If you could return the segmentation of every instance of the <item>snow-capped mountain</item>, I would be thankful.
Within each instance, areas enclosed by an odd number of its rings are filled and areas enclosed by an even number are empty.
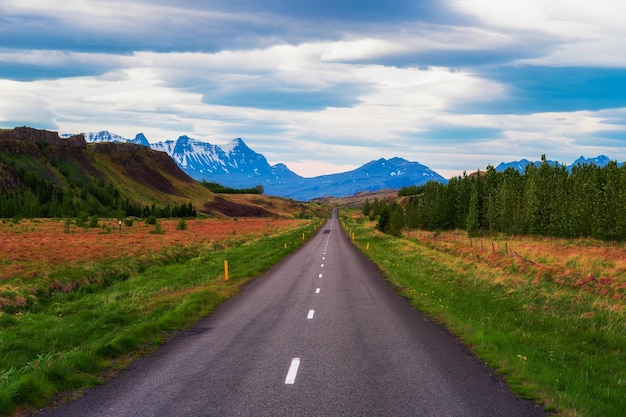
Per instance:
[[[300,200],[309,200],[314,198],[326,196],[343,197],[353,195],[361,191],[374,191],[382,189],[399,189],[407,186],[424,184],[429,181],[434,181],[446,183],[446,179],[431,169],[417,162],[412,162],[396,157],[389,159],[382,158],[368,163],[352,171],[303,179],[294,187],[275,187],[280,195]]]
[[[264,188],[265,193],[304,201],[319,197],[330,196],[340,197],[349,196],[361,191],[375,191],[381,189],[398,189],[406,186],[423,184],[429,181],[447,182],[443,177],[429,168],[416,162],[410,162],[401,158],[383,159],[372,161],[352,171],[309,178],[302,177],[292,171],[284,164],[270,165],[264,156],[250,149],[242,139],[238,138],[224,145],[215,145],[185,136],[181,136],[176,140],[169,140],[152,144],[140,133],[132,140],[105,131],[83,134],[88,142],[99,142],[106,141],[138,143],[166,153],[193,179],[219,183],[232,188],[251,188],[261,184]]]
[[[217,182],[230,187],[241,188],[249,188],[262,184],[267,191],[275,183],[280,183],[284,181],[302,178],[291,171],[283,164],[271,166],[263,155],[255,152],[248,147],[242,139],[238,138],[225,145],[220,146],[196,140],[187,136],[181,136],[175,141],[168,141],[151,144],[152,149],[163,151],[169,154],[175,161],[187,174],[196,179]]]
[[[604,167],[611,162],[610,158],[604,155],[600,155],[594,158],[586,158],[582,155],[567,168],[570,169],[575,166],[590,165],[596,165],[600,167]],[[621,163],[617,165],[622,165]]]
[[[86,132],[82,133],[88,143],[111,142],[132,143],[139,144],[145,146],[150,147],[150,143],[144,135],[143,133],[138,133],[134,139],[128,139],[119,135],[112,133],[108,131],[102,131],[98,132]],[[67,138],[72,136],[75,134],[65,133],[60,135],[60,137]]]
[[[586,158],[582,155],[571,164],[566,166],[567,170],[571,172],[572,168],[576,166],[589,165],[596,165],[600,167],[606,166],[611,160],[610,158],[604,155],[600,155],[594,158]],[[526,159],[521,159],[523,160],[505,163],[503,162],[494,168],[498,172],[502,172],[509,168],[513,168],[522,173],[523,173],[528,165],[533,164],[538,167],[541,165],[541,161],[530,162]],[[548,160],[548,163],[553,166],[564,165],[560,162]],[[621,166],[624,163],[620,163],[617,165]]]

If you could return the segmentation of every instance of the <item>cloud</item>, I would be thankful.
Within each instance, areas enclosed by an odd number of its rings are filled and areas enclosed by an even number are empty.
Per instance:
[[[70,78],[90,75],[95,76],[101,75],[118,68],[126,66],[128,62],[128,56],[99,53],[86,53],[55,50],[22,50],[0,49],[0,78],[22,81],[31,81],[45,79],[51,79]]]
[[[549,66],[588,67],[626,67],[626,57],[622,52],[623,40],[626,36],[626,27],[623,23],[623,18],[626,14],[626,3],[619,0],[599,0],[592,2],[581,0],[512,0],[504,2],[495,2],[488,0],[451,0],[450,4],[459,11],[475,17],[479,21],[488,27],[506,34],[514,35],[517,39],[526,39],[538,45],[550,45],[549,49],[541,56],[517,59],[515,63]]]
[[[283,161],[310,174],[317,160],[319,170],[351,168],[381,157],[401,156],[447,172],[484,168],[486,164],[522,158],[536,159],[543,153],[554,159],[601,152],[620,159],[626,115],[624,100],[626,59],[621,47],[626,31],[620,17],[626,15],[625,6],[615,0],[571,1],[512,0],[500,3],[486,0],[361,1],[203,0],[137,0],[123,3],[113,0],[52,2],[43,0],[0,1],[0,36],[4,40],[0,53],[0,123],[8,128],[19,123],[71,132],[107,129],[130,138],[142,130],[151,141],[174,139],[183,133],[218,144],[239,136],[274,163]]]
[[[262,14],[223,11],[217,3],[189,1],[172,5],[165,2],[135,1],[127,2],[111,1],[69,2],[51,2],[43,0],[24,0],[19,2],[1,1],[4,18],[0,23],[4,44],[19,49],[39,49],[70,50],[86,52],[96,50],[105,52],[128,53],[136,51],[156,51],[167,52],[181,50],[217,51],[225,47],[248,47],[255,42],[259,44],[267,44],[269,39],[288,34],[288,22],[279,16],[271,18]],[[246,36],[252,32],[256,36]]]

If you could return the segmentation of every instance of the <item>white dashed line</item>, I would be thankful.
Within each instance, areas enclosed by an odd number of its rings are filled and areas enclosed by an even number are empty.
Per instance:
[[[317,288],[315,292],[317,294],[319,294],[321,290],[320,288]]]
[[[314,314],[314,310],[309,310],[307,317],[308,320],[313,319]]]
[[[285,384],[291,385],[294,384],[300,363],[300,358],[293,358],[285,380]]]
[[[324,266],[324,264],[321,264],[322,269]]]
[[[322,278],[323,276],[323,274],[319,274],[319,278]]]

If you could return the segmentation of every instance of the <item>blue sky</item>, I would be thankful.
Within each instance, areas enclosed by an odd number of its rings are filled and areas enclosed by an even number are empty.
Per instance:
[[[350,170],[376,158],[397,156],[425,164],[447,177],[508,161],[523,159],[538,160],[542,154],[568,164],[581,155],[589,157],[604,154],[620,161],[626,160],[626,55],[622,47],[626,34],[626,3],[620,0],[414,0],[410,1],[338,0],[177,0],[96,1],[92,0],[0,0],[0,128],[24,125],[70,133],[106,130],[130,138],[142,131],[152,143],[186,135],[218,145],[239,137],[273,163],[282,162],[301,175],[312,176]]]

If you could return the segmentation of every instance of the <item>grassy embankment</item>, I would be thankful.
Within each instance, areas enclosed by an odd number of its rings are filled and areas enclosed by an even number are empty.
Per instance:
[[[492,240],[470,240],[459,231],[446,238],[434,233],[409,233],[400,238],[384,235],[374,229],[375,224],[364,219],[357,212],[343,218],[346,227],[354,233],[356,245],[381,267],[391,283],[419,309],[425,312],[456,334],[481,358],[504,378],[518,395],[544,404],[547,410],[563,416],[623,417],[626,407],[626,251],[623,245],[550,239],[520,238],[496,241],[492,248]]]
[[[272,229],[274,223],[262,223],[268,230],[253,234],[233,231],[228,238],[211,239],[210,233],[204,236],[204,243],[185,244],[185,236],[192,236],[188,229],[173,240],[181,240],[181,244],[165,245],[159,250],[119,258],[125,246],[157,241],[161,236],[147,235],[140,225],[133,226],[135,237],[97,236],[103,249],[104,242],[119,241],[118,257],[74,263],[69,267],[36,265],[22,268],[23,273],[1,283],[0,297],[6,300],[0,314],[0,415],[7,415],[22,407],[30,408],[44,406],[60,392],[66,397],[77,391],[100,383],[135,357],[157,348],[175,330],[187,327],[207,315],[221,302],[237,293],[242,284],[266,270],[303,243],[303,233],[310,237],[318,221],[293,221],[293,225]],[[190,231],[203,222],[219,222],[236,227],[247,226],[245,219],[238,222],[219,220],[188,221]],[[58,243],[78,239],[89,231],[59,237]],[[17,231],[27,236],[36,233],[37,224]],[[229,282],[224,280],[224,260],[229,260]],[[168,235],[175,235],[173,228],[166,228]],[[98,253],[97,248],[89,248],[92,255]],[[18,253],[13,259],[17,264],[21,258]],[[22,304],[14,302],[29,298]],[[7,268],[10,259],[3,262]]]

